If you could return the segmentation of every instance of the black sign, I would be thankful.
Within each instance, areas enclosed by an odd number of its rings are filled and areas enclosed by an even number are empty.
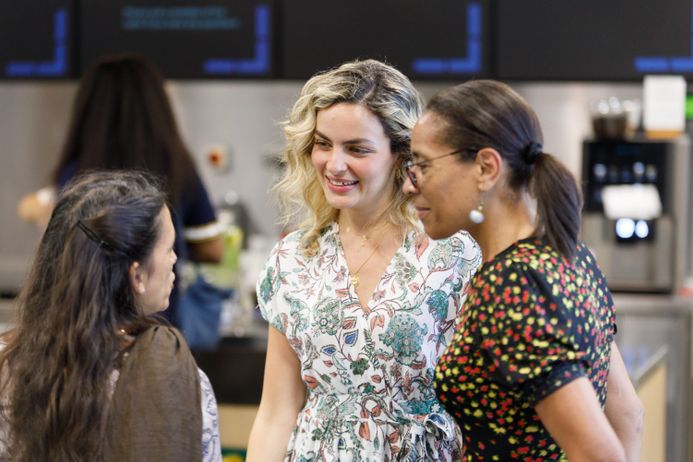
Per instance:
[[[487,43],[489,23],[487,1],[451,0],[325,0],[287,0],[284,9],[283,34],[283,77],[305,79],[317,72],[357,58],[373,58],[383,60],[394,65],[412,79],[447,79],[456,80],[487,75],[488,48]]]
[[[680,74],[693,81],[693,0],[286,0],[0,0],[0,78],[23,79],[76,78],[100,56],[125,51],[137,52],[149,57],[168,78],[278,78],[305,79],[317,72],[357,58],[376,58],[393,64],[413,80],[441,80],[456,81],[486,77],[510,80],[640,81],[646,74]]]
[[[126,51],[140,53],[150,58],[167,78],[196,78],[271,77],[274,71],[273,33],[275,26],[274,0],[207,0],[201,1],[179,0],[82,0],[81,5],[81,46],[83,70],[103,55]]]
[[[693,43],[691,25],[693,18],[693,1],[687,0],[497,0],[495,71],[499,79],[568,80],[639,80],[646,74],[685,74],[693,78]]]
[[[0,76],[4,78],[17,79],[56,79],[73,77],[72,66],[72,58],[73,4],[72,0],[0,0]]]

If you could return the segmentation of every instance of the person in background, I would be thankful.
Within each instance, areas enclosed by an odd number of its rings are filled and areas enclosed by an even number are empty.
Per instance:
[[[439,398],[460,425],[465,443],[465,460],[604,461],[638,460],[642,411],[614,340],[616,329],[612,296],[592,254],[578,239],[582,198],[573,176],[555,157],[543,151],[539,120],[526,102],[505,83],[478,79],[444,90],[431,99],[412,133],[413,159],[404,166],[408,177],[403,190],[410,194],[428,235],[434,239],[446,238],[462,229],[468,230],[481,246],[485,261],[472,280],[454,336],[436,371],[436,388]]]
[[[16,460],[193,461],[221,461],[215,399],[207,377],[198,369],[185,341],[177,330],[160,324],[150,316],[167,307],[174,280],[173,266],[177,258],[174,247],[175,231],[165,196],[150,175],[133,171],[112,171],[87,174],[68,184],[60,194],[36,254],[28,280],[19,294],[17,327],[3,336],[0,357],[0,436],[0,459]]]
[[[18,205],[18,214],[22,219],[40,224],[46,223],[54,204],[55,192],[61,190],[70,179],[80,172],[96,169],[137,169],[150,171],[164,178],[167,197],[170,204],[177,235],[175,250],[184,260],[219,263],[223,255],[223,245],[213,206],[195,167],[194,162],[180,135],[169,100],[165,91],[163,78],[151,63],[142,56],[134,54],[119,54],[103,58],[90,67],[81,80],[72,111],[70,124],[59,161],[53,174],[52,185],[22,198]],[[177,326],[178,283],[172,293],[170,308],[164,315]]]
[[[441,408],[433,389],[433,371],[440,355],[449,340],[461,301],[461,291],[480,262],[479,246],[463,231],[436,243],[425,236],[402,189],[403,179],[400,165],[409,154],[410,130],[420,114],[420,97],[407,78],[396,69],[375,60],[347,62],[337,68],[315,75],[305,85],[284,126],[287,143],[282,156],[287,168],[276,188],[290,222],[306,218],[297,230],[287,235],[274,247],[258,282],[257,291],[261,313],[270,323],[263,391],[248,447],[248,461],[310,460],[453,461],[460,456],[460,436],[452,418]]]

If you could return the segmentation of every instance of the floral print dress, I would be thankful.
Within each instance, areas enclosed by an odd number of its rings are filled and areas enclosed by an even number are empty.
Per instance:
[[[307,401],[300,413],[286,453],[285,461],[452,461],[459,457],[460,443],[459,430],[437,400],[433,387],[434,369],[452,334],[453,325],[462,301],[461,292],[480,263],[480,249],[466,233],[459,233],[445,240],[435,241],[413,231],[408,234],[379,281],[367,306],[362,306],[349,279],[349,272],[339,237],[338,225],[334,223],[325,229],[319,240],[319,251],[315,257],[305,257],[299,250],[301,231],[288,235],[275,246],[258,282],[258,296],[261,312],[271,325],[285,335],[301,361],[301,376],[307,388]]]
[[[452,341],[440,360],[436,373],[436,386],[441,401],[458,422],[464,437],[465,461],[564,461],[566,456],[542,424],[535,410],[536,404],[563,386],[581,377],[588,377],[602,406],[605,402],[610,353],[616,329],[613,301],[604,277],[590,252],[583,244],[579,245],[575,261],[570,263],[541,239],[529,238],[518,242],[482,265],[470,284],[464,310]]]

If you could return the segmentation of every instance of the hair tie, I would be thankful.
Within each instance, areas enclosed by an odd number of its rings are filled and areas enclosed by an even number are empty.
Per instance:
[[[542,149],[543,147],[541,143],[531,142],[525,149],[522,154],[523,158],[526,163],[531,165],[535,162],[537,157],[542,153]]]

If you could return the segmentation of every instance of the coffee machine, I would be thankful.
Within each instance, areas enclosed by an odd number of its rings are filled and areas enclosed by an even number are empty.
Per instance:
[[[582,176],[585,202],[583,212],[582,239],[596,256],[612,291],[664,293],[678,292],[691,270],[693,255],[691,232],[693,216],[690,211],[692,201],[690,146],[688,136],[671,140],[652,140],[644,138],[624,139],[592,139],[583,141]],[[641,200],[627,194],[631,191],[645,190],[660,206],[655,213],[647,216],[628,216],[628,212],[637,215]],[[612,191],[626,189],[626,195],[620,198],[624,213],[612,212],[620,204],[604,203],[613,196]]]

